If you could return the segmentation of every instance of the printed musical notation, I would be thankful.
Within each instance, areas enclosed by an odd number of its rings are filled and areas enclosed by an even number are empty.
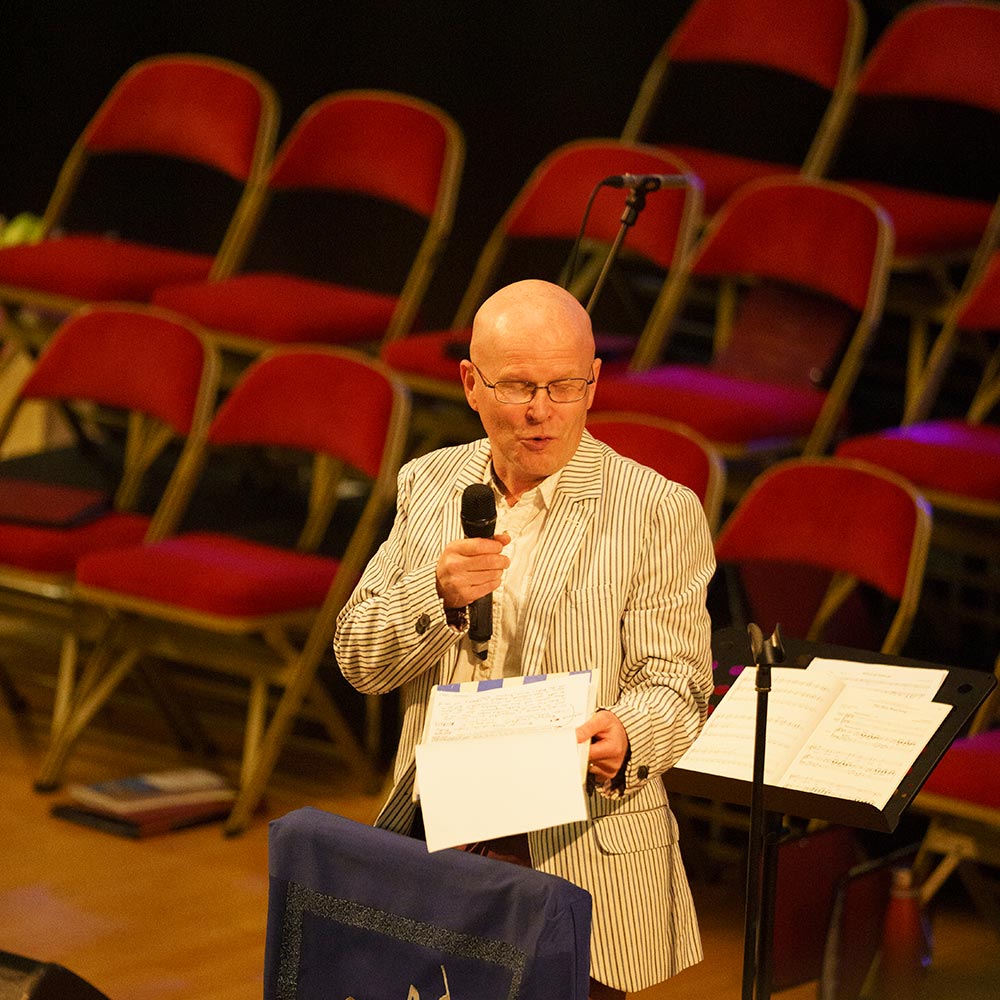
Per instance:
[[[771,669],[771,689],[768,697],[764,773],[765,784],[868,803],[882,810],[911,766],[952,709],[950,705],[932,700],[946,673],[942,670],[815,660],[807,669],[776,667]],[[698,739],[676,765],[682,769],[752,781],[757,699],[754,668],[744,670],[712,714]]]

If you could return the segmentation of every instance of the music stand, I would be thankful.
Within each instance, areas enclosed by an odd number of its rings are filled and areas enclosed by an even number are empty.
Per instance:
[[[763,833],[753,850],[759,852],[761,869],[756,950],[751,959],[755,974],[749,978],[750,994],[744,994],[744,1000],[769,1000],[771,985],[777,847],[783,814],[887,833],[893,832],[924,781],[996,683],[993,675],[969,669],[946,667],[947,674],[934,699],[953,707],[882,810],[868,804],[763,784]],[[666,790],[744,806],[752,804],[752,782],[673,767],[664,776]],[[805,667],[815,658],[821,657],[868,663],[878,663],[941,669],[943,665],[829,644],[784,637],[784,666]],[[742,629],[731,627],[717,631],[711,639],[718,685],[728,682],[734,667],[754,664],[749,638]]]

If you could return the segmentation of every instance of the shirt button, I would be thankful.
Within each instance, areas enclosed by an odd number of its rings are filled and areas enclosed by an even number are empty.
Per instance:
[[[639,781],[644,781],[648,778],[649,770],[648,766],[644,765],[640,765],[637,769],[637,777]]]
[[[431,622],[429,615],[425,613],[420,615],[417,619],[414,626],[417,634],[424,634],[430,626]]]

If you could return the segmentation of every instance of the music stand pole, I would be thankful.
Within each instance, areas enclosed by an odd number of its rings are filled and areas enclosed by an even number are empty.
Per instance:
[[[755,689],[757,693],[746,887],[746,904],[742,1000],[764,1000],[770,993],[771,966],[768,939],[773,932],[773,854],[766,853],[774,848],[774,816],[765,824],[764,795],[764,773],[768,698],[771,687],[771,665],[783,659],[778,626],[766,644],[758,626],[752,624],[747,628],[756,669]]]

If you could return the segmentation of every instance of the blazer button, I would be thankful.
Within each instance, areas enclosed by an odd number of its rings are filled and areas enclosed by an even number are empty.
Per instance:
[[[649,774],[649,770],[648,766],[644,765],[640,765],[637,769],[637,776],[638,780],[643,781],[647,779]]]
[[[415,630],[419,635],[425,633],[430,626],[431,622],[429,615],[425,613],[419,616],[415,623]]]

